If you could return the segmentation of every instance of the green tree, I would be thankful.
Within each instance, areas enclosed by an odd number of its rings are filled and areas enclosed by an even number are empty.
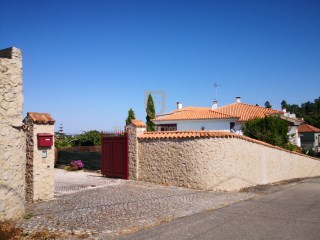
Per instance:
[[[132,121],[132,120],[136,119],[134,111],[133,111],[131,107],[128,112],[128,116],[126,120],[126,125],[129,125]]]
[[[147,131],[155,131],[155,125],[151,120],[155,118],[155,109],[153,99],[151,95],[152,94],[149,94],[147,104],[146,112],[147,114],[146,119]]]
[[[284,100],[282,100],[281,105],[282,110],[283,109],[287,109],[288,107],[288,105],[286,101]]]
[[[58,138],[56,138],[54,144],[55,142],[55,147],[59,149],[68,148],[73,147],[74,145],[74,138],[71,136],[70,136],[63,135]]]
[[[95,130],[90,130],[92,131],[85,131],[81,134],[76,136],[74,141],[76,146],[96,146],[101,145],[101,134],[99,131]]]
[[[250,120],[246,122],[242,128],[243,134],[251,138],[259,140],[273,145],[282,147],[287,148],[289,144],[289,139],[288,135],[289,129],[288,125],[286,121],[277,116],[268,116],[264,118]]]
[[[314,126],[320,128],[320,98],[319,96],[316,100],[315,98],[313,102],[309,101],[302,103],[300,106],[296,104],[288,104],[288,106],[287,110],[292,113],[295,113],[297,117],[302,118],[304,118],[304,121],[309,124]]]
[[[266,101],[264,105],[265,105],[265,108],[272,108],[272,106],[269,101]]]

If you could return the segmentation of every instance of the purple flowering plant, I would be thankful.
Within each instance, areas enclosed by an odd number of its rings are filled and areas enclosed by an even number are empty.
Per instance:
[[[84,163],[80,160],[77,160],[70,162],[71,168],[76,170],[83,169],[84,165]]]

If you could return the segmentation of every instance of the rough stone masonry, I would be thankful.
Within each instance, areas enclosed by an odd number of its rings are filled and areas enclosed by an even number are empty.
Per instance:
[[[22,55],[21,50],[14,47],[0,50],[0,220],[11,219],[18,219],[24,214],[25,206],[25,167],[26,163],[25,144],[25,134],[22,128],[23,108],[22,77]]]

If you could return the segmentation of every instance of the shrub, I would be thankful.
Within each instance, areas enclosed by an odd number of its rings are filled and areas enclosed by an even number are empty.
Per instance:
[[[289,139],[288,135],[289,129],[288,125],[286,121],[277,116],[268,116],[264,118],[250,120],[244,124],[243,128],[242,128],[244,135],[273,145],[278,146],[285,148],[289,148],[293,147],[289,143]]]
[[[303,153],[309,156],[313,157],[317,157],[318,156],[317,152],[313,151],[315,150],[309,149],[303,149],[302,152]]]
[[[99,131],[95,130],[90,130],[92,131],[85,131],[81,134],[76,136],[74,140],[75,145],[78,146],[96,146],[101,145],[101,134]]]
[[[73,169],[75,170],[79,170],[84,168],[84,163],[80,160],[76,160],[71,162],[70,163],[72,171]]]
[[[67,136],[63,136],[61,137],[56,139],[55,142],[55,147],[59,149],[72,147],[73,145],[73,141],[74,141],[73,137]]]

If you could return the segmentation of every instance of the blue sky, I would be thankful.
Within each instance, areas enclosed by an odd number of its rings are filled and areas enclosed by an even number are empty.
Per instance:
[[[279,109],[281,100],[299,104],[319,97],[320,69],[320,1],[296,1],[176,1],[172,0],[154,1],[100,1],[96,0],[86,1],[11,1],[1,2],[0,27],[0,49],[15,46],[23,50],[24,114],[29,111],[48,112],[56,119],[56,127],[62,122],[66,133],[77,133],[83,130],[111,130],[123,125],[129,108],[132,107],[138,119],[145,120],[144,97],[145,91],[160,91],[166,95],[165,111],[174,110],[177,101],[181,101],[184,106],[210,106],[215,97],[214,82],[222,84],[218,89],[219,106],[234,102],[236,96],[241,96],[243,102],[262,105],[268,99],[275,109]],[[162,100],[156,95],[156,107],[159,112]]]

